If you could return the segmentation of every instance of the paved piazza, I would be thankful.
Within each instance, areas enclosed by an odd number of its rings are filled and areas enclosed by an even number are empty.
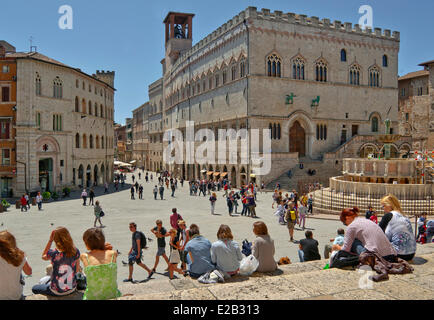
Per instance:
[[[136,222],[139,230],[144,231],[147,237],[155,240],[148,243],[149,248],[144,251],[144,263],[149,267],[153,267],[157,245],[154,235],[149,230],[155,226],[155,219],[161,219],[165,228],[170,228],[169,218],[172,208],[176,207],[178,211],[186,221],[188,226],[194,222],[198,225],[202,234],[212,242],[216,241],[216,234],[220,224],[227,224],[231,227],[235,240],[241,244],[243,239],[253,240],[252,225],[254,221],[261,220],[267,224],[271,236],[274,240],[276,249],[275,260],[287,255],[294,263],[299,261],[297,251],[299,245],[290,242],[287,228],[278,224],[278,219],[273,214],[271,193],[258,193],[257,209],[257,219],[237,215],[229,217],[223,191],[217,192],[216,215],[211,215],[210,210],[209,196],[203,197],[189,195],[188,183],[184,183],[184,188],[179,183],[175,198],[171,198],[171,191],[166,189],[164,195],[164,200],[154,200],[152,190],[156,180],[154,175],[154,183],[146,183],[143,174],[140,181],[144,187],[144,200],[138,200],[138,194],[135,200],[130,200],[130,190],[126,187],[122,191],[101,195],[104,190],[98,187],[96,194],[106,215],[102,219],[106,240],[121,252],[118,261],[118,279],[119,283],[128,276],[128,267],[122,265],[121,260],[127,261],[127,255],[131,245],[131,233],[128,227],[130,221]],[[38,211],[36,206],[32,206],[31,210],[27,213],[13,207],[9,208],[8,212],[0,213],[0,230],[9,229],[17,239],[18,246],[27,254],[28,260],[33,270],[33,276],[26,279],[24,294],[31,294],[31,287],[38,282],[40,278],[44,276],[47,263],[41,259],[42,252],[49,238],[51,230],[58,226],[65,226],[70,231],[76,246],[82,252],[86,249],[81,237],[86,229],[93,226],[94,215],[92,206],[82,206],[82,200],[76,191],[70,200],[65,200],[43,204],[43,211]],[[344,226],[338,221],[307,218],[306,225],[314,234],[314,238],[320,242],[320,254],[323,254],[324,245],[330,243],[329,239],[334,237],[338,228]],[[161,257],[159,264],[153,278],[163,278],[169,275],[164,271],[167,265]],[[134,280],[144,280],[148,274],[144,269],[135,265],[133,276]],[[296,228],[294,239],[299,240],[304,238],[304,232]],[[127,174],[127,182],[131,183],[131,174]],[[165,254],[169,255],[169,247],[167,242]]]

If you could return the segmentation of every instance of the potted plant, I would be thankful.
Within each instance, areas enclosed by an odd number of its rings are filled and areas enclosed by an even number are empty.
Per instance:
[[[70,195],[71,189],[67,187],[64,187],[62,191],[63,191],[63,197],[69,197]]]
[[[47,202],[51,197],[51,193],[47,191],[45,193],[44,191],[42,195],[44,202]]]
[[[3,206],[4,211],[8,211],[7,210],[10,206],[10,204],[7,200],[3,199],[1,202],[2,208]]]
[[[51,198],[54,200],[57,200],[59,196],[58,195],[56,192],[54,192],[51,194]]]

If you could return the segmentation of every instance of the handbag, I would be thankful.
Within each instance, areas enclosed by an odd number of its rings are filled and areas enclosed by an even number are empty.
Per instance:
[[[85,290],[87,286],[87,282],[86,277],[83,273],[79,272],[75,274],[75,278],[77,285],[77,290]]]
[[[353,267],[357,266],[359,263],[359,255],[342,250],[339,250],[331,259],[330,264],[330,268],[336,268]]]
[[[100,217],[106,216],[105,215],[105,214],[102,210],[100,213]]]

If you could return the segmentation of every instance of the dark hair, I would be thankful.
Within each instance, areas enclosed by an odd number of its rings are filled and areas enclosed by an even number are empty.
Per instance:
[[[174,207],[172,210],[172,213],[176,213],[177,211],[176,207],[175,209]]]
[[[253,230],[256,235],[268,235],[268,231],[267,227],[265,223],[261,221],[258,221],[253,224]]]
[[[129,225],[133,225],[137,230],[137,226],[135,222],[130,222]]]
[[[337,230],[337,234],[340,235],[344,235],[345,233],[344,229],[340,228]]]
[[[98,228],[91,228],[87,230],[86,230],[83,235],[83,240],[87,247],[91,250],[105,250],[105,238],[104,234],[102,230]]]
[[[195,235],[200,235],[199,227],[195,224],[191,224],[189,228],[189,234],[190,238]]]
[[[310,239],[314,236],[313,235],[312,231],[308,230],[305,232],[305,237],[309,239]]]
[[[340,215],[340,219],[344,224],[346,217],[350,217],[352,216],[357,217],[359,213],[359,209],[357,207],[353,207],[355,208],[349,209],[350,208],[343,209]]]

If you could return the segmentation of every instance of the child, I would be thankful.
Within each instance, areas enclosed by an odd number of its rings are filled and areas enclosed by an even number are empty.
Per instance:
[[[283,201],[281,201],[278,203],[278,207],[275,213],[276,216],[278,216],[279,220],[278,219],[279,224],[285,224],[284,215],[285,217],[285,209]]]
[[[369,219],[375,223],[378,224],[378,217],[376,211],[373,211],[372,214]]]
[[[302,229],[305,230],[305,222],[308,209],[307,208],[304,203],[299,201],[298,203],[299,221],[299,227],[303,226],[302,227]]]
[[[210,198],[209,199],[209,200],[211,204],[211,214],[213,214],[214,216],[215,210],[215,203],[217,199],[216,193],[213,192]]]
[[[329,241],[334,243],[331,245],[326,245],[324,251],[324,255],[325,259],[329,258],[331,252],[331,257],[334,256],[335,252],[339,251],[343,245],[344,243],[344,237],[345,233],[344,229],[340,228],[337,231],[337,237],[333,239],[329,239],[331,240]]]

